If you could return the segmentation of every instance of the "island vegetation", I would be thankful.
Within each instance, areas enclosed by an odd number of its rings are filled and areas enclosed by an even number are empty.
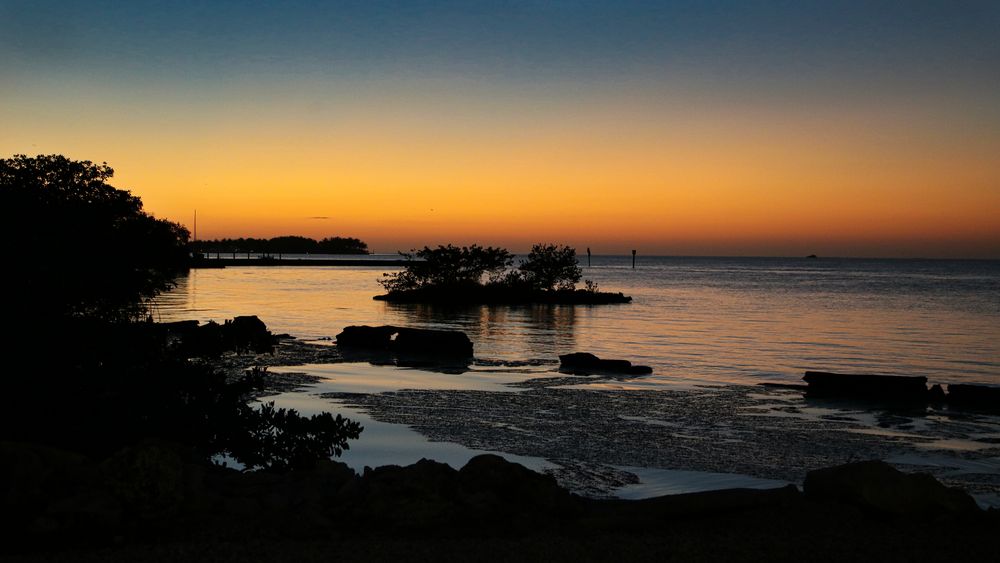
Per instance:
[[[256,253],[268,255],[279,254],[337,254],[360,255],[369,253],[368,245],[358,238],[337,236],[324,238],[319,240],[302,236],[280,236],[267,239],[263,238],[228,238],[209,240],[200,240],[192,242],[191,249],[196,253],[209,256],[215,254],[221,255],[225,254]]]
[[[585,289],[576,288],[582,277],[582,270],[577,261],[575,249],[567,246],[551,244],[535,244],[527,256],[514,266],[516,256],[507,249],[475,245],[459,247],[450,245],[433,248],[428,247],[401,254],[406,261],[403,270],[393,273],[385,273],[379,282],[388,292],[374,299],[398,303],[485,304],[601,304],[630,302],[632,298],[619,293],[602,292],[591,280],[585,280]]]

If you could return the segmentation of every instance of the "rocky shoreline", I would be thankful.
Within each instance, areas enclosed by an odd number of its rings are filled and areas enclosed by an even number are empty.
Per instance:
[[[841,464],[856,458],[883,458],[908,442],[896,432],[914,424],[914,418],[885,411],[879,424],[890,432],[876,437],[858,431],[858,421],[832,413],[815,420],[802,412],[801,391],[742,386],[671,392],[603,391],[574,388],[581,382],[617,381],[623,374],[605,373],[594,376],[533,377],[511,384],[511,392],[415,390],[366,394],[333,393],[325,396],[363,409],[378,420],[409,425],[430,438],[482,449],[553,458],[559,467],[544,475],[492,455],[475,457],[459,470],[427,459],[411,465],[368,468],[359,473],[335,460],[296,470],[243,472],[195,461],[183,445],[150,441],[127,447],[100,461],[42,445],[0,443],[6,491],[3,527],[13,538],[2,548],[6,560],[158,560],[182,553],[185,560],[338,558],[357,561],[424,558],[439,560],[667,560],[798,559],[806,549],[822,551],[817,560],[851,557],[921,560],[933,557],[995,558],[997,547],[987,540],[1000,522],[996,510],[981,510],[967,493],[948,485],[994,487],[998,484],[903,474],[883,462]],[[635,476],[617,466],[663,467],[666,451],[677,467],[761,475],[778,469],[782,476],[805,485],[761,490],[737,489],[664,496],[635,501],[610,498],[612,487],[634,482]],[[226,354],[205,361],[236,377],[250,367],[343,362],[339,348],[281,338],[270,355]],[[260,396],[318,385],[321,378],[306,373],[268,372]],[[984,438],[983,448],[957,456],[993,455],[997,446]],[[674,424],[685,432],[662,432],[661,424]],[[941,423],[940,438],[956,430]]]
[[[611,498],[619,487],[637,482],[637,476],[620,467],[641,467],[744,475],[801,484],[810,470],[862,459],[899,459],[896,465],[911,471],[928,471],[946,483],[989,498],[1000,499],[1000,475],[967,469],[1000,453],[996,428],[990,413],[918,410],[905,403],[884,405],[811,397],[801,388],[734,385],[658,391],[589,389],[585,386],[620,381],[629,375],[606,371],[589,376],[549,374],[507,382],[510,391],[403,389],[389,393],[321,392],[320,377],[295,370],[269,371],[268,395],[302,390],[362,411],[377,421],[408,426],[432,441],[452,443],[474,450],[501,452],[549,460],[555,466],[547,470],[571,491],[597,498]],[[273,354],[256,358],[228,356],[233,372],[255,363],[282,366],[348,361],[336,347],[289,340],[282,340]],[[913,455],[935,454],[933,463],[926,465],[907,463]],[[471,360],[471,368],[491,369],[489,360]],[[559,367],[554,359],[550,364],[530,363],[529,368]]]
[[[408,466],[367,467],[360,475],[338,461],[323,462],[308,470],[246,473],[184,461],[183,448],[151,442],[127,448],[99,463],[45,447],[5,443],[0,448],[8,470],[4,530],[11,535],[3,550],[12,560],[139,559],[197,546],[256,545],[260,542],[294,546],[276,561],[308,548],[328,552],[354,545],[353,561],[380,560],[376,546],[387,540],[440,546],[444,559],[468,552],[461,542],[474,538],[505,546],[502,552],[481,554],[483,560],[539,560],[538,541],[585,542],[601,536],[643,561],[669,554],[721,561],[735,550],[754,549],[743,556],[790,558],[806,545],[829,547],[821,559],[835,555],[892,553],[922,560],[928,547],[958,556],[990,557],[997,549],[987,534],[1000,523],[997,511],[981,511],[966,493],[942,485],[930,476],[904,474],[880,462],[856,463],[809,473],[802,491],[793,486],[764,490],[736,489],[660,497],[638,501],[587,499],[561,488],[551,476],[539,474],[494,455],[477,456],[459,470],[427,459]],[[189,558],[201,561],[215,549],[202,547]],[[613,554],[596,552],[585,560],[614,560]],[[260,557],[237,547],[230,556]],[[721,533],[728,545],[714,545]]]

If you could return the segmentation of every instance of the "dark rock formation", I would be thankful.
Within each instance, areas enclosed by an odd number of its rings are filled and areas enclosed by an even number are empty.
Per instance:
[[[559,355],[560,361],[559,371],[576,375],[606,374],[643,375],[652,373],[652,368],[647,366],[633,366],[629,360],[618,360],[602,359],[593,354],[581,352]]]
[[[928,394],[928,402],[937,405],[944,403],[946,399],[946,395],[944,390],[940,384],[935,384],[929,389]]]
[[[462,500],[472,514],[488,515],[493,519],[505,519],[524,512],[553,515],[570,513],[579,509],[578,500],[567,491],[559,486],[553,476],[538,473],[516,463],[509,462],[498,455],[484,454],[472,458],[459,472],[459,484]]]
[[[227,351],[262,353],[272,353],[276,338],[268,331],[265,323],[256,316],[238,316],[231,320],[227,320],[221,325],[212,321],[201,325],[195,320],[159,324],[154,326],[165,333],[167,342],[183,357],[216,357]]]
[[[508,538],[526,554],[559,538],[569,538],[568,545],[594,537],[604,542],[609,534],[625,534],[620,545],[596,559],[618,561],[638,546],[673,533],[648,559],[658,561],[685,542],[718,542],[708,548],[714,553],[736,535],[741,543],[719,560],[731,560],[762,546],[797,541],[780,560],[795,560],[822,539],[824,550],[851,542],[841,560],[857,555],[861,544],[884,542],[888,553],[900,555],[899,548],[930,539],[908,549],[900,560],[912,560],[929,545],[969,560],[995,560],[991,548],[997,521],[994,514],[980,511],[966,494],[944,487],[928,476],[902,474],[877,461],[810,472],[802,495],[794,485],[768,490],[733,489],[633,500],[580,498],[559,487],[553,479],[492,454],[475,457],[460,470],[426,459],[411,465],[368,468],[360,476],[343,463],[328,461],[289,472],[241,472],[194,460],[186,448],[160,443],[145,443],[123,449],[102,461],[29,444],[0,442],[0,472],[6,494],[0,496],[0,522],[7,533],[0,554],[52,550],[52,556],[40,560],[63,560],[62,551],[92,547],[107,550],[111,545],[152,546],[218,544],[227,558],[234,546],[249,545],[249,560],[262,545],[276,544],[280,555],[289,538],[332,542],[339,549],[352,538],[363,538],[363,548],[406,536],[419,543],[454,538],[472,547],[467,554],[479,560],[494,560],[480,542],[488,538]],[[562,560],[592,560],[585,551]],[[375,550],[372,560],[381,560],[382,550]],[[499,560],[511,560],[511,554],[503,552]],[[108,560],[96,554],[84,560]],[[132,556],[113,560],[147,560]],[[977,557],[966,557],[970,545]],[[426,552],[432,561],[441,553]]]
[[[180,321],[164,323],[159,323],[159,326],[165,330],[170,334],[180,338],[184,337],[191,334],[196,331],[199,325],[199,321],[195,320],[187,320],[183,321]]]
[[[227,321],[223,326],[223,332],[228,345],[237,352],[244,351],[251,351],[259,353],[273,351],[274,339],[263,321],[255,316],[237,316],[231,321]]]
[[[899,516],[903,515],[916,517],[945,514],[952,515],[977,513],[981,511],[971,496],[959,489],[947,487],[928,474],[906,474],[881,461],[865,461],[812,471],[807,474],[804,484],[804,492],[808,497],[819,500],[843,502],[871,511]]]
[[[978,409],[994,411],[1000,411],[1000,388],[982,385],[960,384],[948,384],[947,404],[951,407],[957,407]]]
[[[392,351],[398,354],[412,355],[416,356],[425,355],[438,355],[464,358],[473,356],[473,344],[465,333],[458,331],[419,329],[409,328],[399,328],[391,346]]]
[[[466,334],[460,331],[421,329],[386,325],[374,327],[368,326],[348,326],[336,337],[338,347],[349,352],[351,349],[372,352],[388,352],[401,357],[435,357],[461,359],[473,357],[473,344]]]
[[[342,349],[351,348],[372,351],[389,351],[392,335],[396,333],[396,327],[390,326],[378,326],[374,327],[362,325],[345,327],[336,337],[338,347]]]
[[[928,401],[927,378],[920,376],[899,376],[856,374],[838,374],[825,372],[807,371],[803,378],[808,384],[808,397],[834,397],[897,402],[924,402]]]
[[[393,465],[370,468],[366,467],[363,475],[344,492],[342,499],[346,509],[356,517],[362,519],[383,520],[387,525],[402,529],[417,528],[428,525],[446,525],[457,517],[457,481],[458,471],[446,464],[422,458],[418,463],[403,467]]]

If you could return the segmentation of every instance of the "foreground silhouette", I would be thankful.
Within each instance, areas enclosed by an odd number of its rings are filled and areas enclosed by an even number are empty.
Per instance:
[[[63,560],[90,553],[117,560],[162,553],[186,552],[185,560],[231,559],[300,560],[306,553],[340,553],[338,560],[386,560],[383,545],[424,554],[447,560],[674,560],[842,560],[843,556],[900,560],[993,560],[999,549],[986,539],[999,522],[995,513],[983,513],[966,493],[945,487],[928,475],[906,475],[881,462],[856,463],[809,473],[802,493],[794,486],[763,490],[735,489],[660,497],[637,501],[588,499],[568,493],[552,479],[494,455],[477,455],[459,470],[427,459],[408,466],[367,467],[360,476],[344,464],[331,461],[288,473],[248,473],[189,463],[170,444],[144,443],[120,451],[99,465],[61,451],[32,446],[0,445],[0,454],[32,460],[30,470],[8,474],[4,526],[13,539],[2,547],[9,552],[51,552]]]
[[[76,317],[83,316],[113,320],[129,320],[143,317],[149,299],[170,286],[176,275],[186,270],[189,264],[188,231],[182,225],[156,218],[145,212],[139,198],[108,184],[115,171],[106,164],[95,164],[89,161],[73,161],[58,155],[17,156],[0,160],[0,206],[4,211],[4,219],[0,224],[0,237],[17,255],[17,269],[0,277],[0,285],[7,300],[6,311],[17,319]]]
[[[215,369],[209,360],[222,354],[268,351],[274,338],[257,317],[240,317],[222,325],[181,323],[168,326],[147,321],[149,301],[188,265],[187,229],[144,213],[140,199],[107,183],[114,171],[105,164],[75,161],[57,155],[30,157],[19,155],[0,161],[0,201],[11,219],[1,224],[7,239],[24,241],[25,258],[19,269],[0,277],[7,300],[5,345],[9,351],[5,389],[10,399],[0,411],[0,439],[5,453],[1,463],[12,494],[5,497],[4,519],[19,522],[39,494],[44,498],[51,490],[71,490],[87,478],[66,467],[51,469],[47,460],[72,460],[81,467],[113,466],[126,450],[151,442],[168,444],[183,463],[210,467],[220,455],[247,467],[278,471],[307,467],[341,453],[362,432],[359,424],[328,413],[307,416],[266,403],[255,408],[248,403],[268,385],[267,373],[257,369],[236,377]],[[142,496],[161,486],[157,479],[135,484],[133,493]],[[158,463],[141,455],[121,468],[127,473],[131,464]],[[46,484],[39,492],[37,479]]]

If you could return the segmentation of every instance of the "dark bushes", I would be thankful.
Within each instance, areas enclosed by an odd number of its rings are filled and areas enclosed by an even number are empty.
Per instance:
[[[223,350],[269,351],[273,338],[257,317],[240,317],[222,326],[175,323],[166,329],[149,322],[130,322],[147,316],[146,303],[185,270],[189,262],[188,231],[180,225],[155,218],[143,211],[141,199],[107,184],[114,172],[109,166],[55,155],[33,157],[18,155],[0,161],[0,205],[6,214],[0,229],[15,267],[0,277],[0,290],[6,299],[5,349],[9,351],[4,388],[13,399],[0,412],[0,440],[42,444],[100,459],[124,447],[152,439],[174,444],[189,457],[203,463],[222,453],[251,468],[282,469],[306,465],[340,453],[361,430],[358,424],[327,414],[304,418],[294,411],[247,405],[267,380],[260,371],[235,382],[205,364],[189,362],[186,357]],[[171,345],[170,331],[196,334],[197,346]]]
[[[176,275],[188,266],[188,230],[179,224],[155,218],[144,211],[140,198],[107,184],[114,172],[106,163],[96,164],[89,161],[73,161],[58,155],[41,155],[33,158],[17,154],[13,158],[0,160],[0,206],[5,212],[4,222],[0,222],[0,238],[8,247],[6,259],[16,259],[18,268],[0,278],[4,295],[12,298],[8,312],[17,317],[85,316],[108,319],[129,319],[141,317],[145,314],[144,302],[169,286]]]
[[[578,304],[626,303],[632,299],[621,294],[597,292],[595,284],[589,283],[586,290],[574,289],[583,275],[573,248],[550,244],[536,244],[516,269],[512,269],[514,255],[502,248],[440,246],[402,254],[408,262],[402,271],[384,275],[380,283],[388,293],[374,298],[400,303],[487,304],[527,304],[531,303]]]
[[[432,287],[467,288],[482,285],[484,276],[494,283],[498,282],[513,261],[513,255],[505,249],[473,245],[469,247],[457,247],[449,245],[432,249],[428,247],[409,253],[400,253],[408,262],[403,271],[392,274],[385,274],[379,282],[388,292],[408,291]]]

